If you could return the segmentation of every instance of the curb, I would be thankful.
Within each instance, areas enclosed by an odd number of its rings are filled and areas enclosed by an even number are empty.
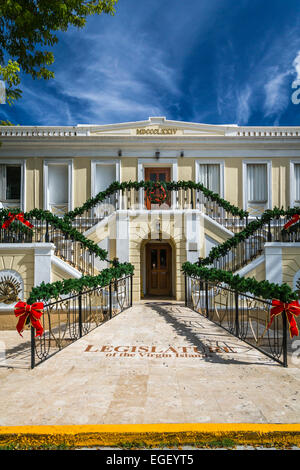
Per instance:
[[[211,443],[229,441],[235,445],[260,445],[288,447],[293,446],[300,447],[300,424],[278,424],[216,423],[190,424],[137,424],[105,425],[90,425],[16,426],[0,426],[0,446],[38,447],[47,446],[88,447],[94,446],[109,447],[152,447],[194,445],[201,444],[202,448]]]

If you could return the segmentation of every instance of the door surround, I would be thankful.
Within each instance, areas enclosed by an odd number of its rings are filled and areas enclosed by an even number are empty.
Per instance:
[[[145,279],[146,295],[156,297],[162,296],[163,297],[174,297],[174,287],[173,282],[174,278],[173,271],[173,245],[167,241],[150,240],[144,245],[145,271],[144,269]],[[151,265],[151,252],[156,249],[157,261],[157,265],[152,272]],[[160,266],[161,261],[160,257],[162,254],[162,258],[166,255],[166,266]],[[154,285],[152,284],[154,279]]]
[[[152,167],[152,168],[163,167],[171,167],[171,181],[178,182],[178,162],[177,158],[167,158],[161,157],[160,159],[152,158],[138,158],[138,172],[137,170],[138,177],[138,182],[145,181],[145,168]],[[142,189],[140,190],[139,201],[140,209],[145,209],[144,198],[144,190]],[[176,194],[172,191],[171,195],[171,199],[172,207],[176,208]]]
[[[170,182],[171,180],[171,168],[167,166],[161,166],[159,167],[146,167],[145,170],[145,181],[150,181],[158,183],[163,182]],[[145,194],[145,201],[144,203],[146,208],[149,210],[153,209],[150,199]],[[169,194],[163,204],[170,208],[171,206],[171,201],[170,194]],[[154,204],[154,209],[156,208],[160,208],[160,205]],[[160,179],[161,175],[165,176],[162,180],[161,177]],[[156,193],[159,193],[159,190],[156,190]],[[154,179],[152,178],[151,180],[151,176],[153,177],[154,175]]]

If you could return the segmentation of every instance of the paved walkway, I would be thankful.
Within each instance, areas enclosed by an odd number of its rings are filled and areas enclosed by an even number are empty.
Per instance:
[[[25,369],[27,358],[26,339],[19,343],[15,332],[0,332],[0,346],[2,341],[2,363],[0,355],[0,425],[104,424],[228,422],[235,423],[297,423],[300,419],[300,403],[299,399],[300,369],[292,366],[285,369],[181,304],[174,302],[156,302],[148,300],[134,306],[63,350],[32,370]],[[10,364],[5,364],[4,345],[11,347],[15,340],[15,356],[8,358]],[[14,362],[17,368],[6,368]]]

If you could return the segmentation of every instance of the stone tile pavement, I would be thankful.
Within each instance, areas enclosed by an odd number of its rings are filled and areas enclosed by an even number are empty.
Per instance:
[[[29,336],[19,339],[16,332],[0,332],[0,425],[116,424],[224,422],[239,423],[296,423],[300,421],[299,389],[300,385],[300,368],[292,365],[286,369],[277,364],[193,311],[176,302],[146,300],[134,306],[77,341],[32,370],[27,369],[29,362]],[[8,358],[5,354],[5,350],[11,350]]]

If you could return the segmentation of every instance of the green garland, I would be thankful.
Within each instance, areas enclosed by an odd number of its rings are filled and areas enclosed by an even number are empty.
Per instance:
[[[24,214],[25,219],[33,219],[40,220],[48,223],[55,228],[60,230],[64,235],[70,239],[78,242],[82,244],[82,246],[100,258],[101,260],[111,262],[107,258],[108,254],[106,250],[101,249],[98,245],[91,240],[85,237],[83,234],[72,227],[71,222],[57,216],[48,211],[43,210],[39,209],[34,209]],[[0,209],[0,222],[2,227],[3,222],[9,218],[7,209]],[[11,224],[8,229],[12,231],[16,229],[16,225]],[[13,211],[9,211],[12,213],[17,213],[19,212],[18,208]],[[18,224],[17,231],[21,228],[22,224]]]
[[[133,274],[133,267],[130,263],[117,264],[107,259],[108,253],[72,227],[72,220],[77,216],[82,214],[104,200],[108,196],[120,191],[133,189],[138,190],[142,188],[147,191],[153,189],[153,182],[146,181],[134,182],[129,181],[121,183],[114,182],[105,191],[98,193],[95,197],[88,200],[81,206],[67,213],[64,218],[60,218],[49,212],[39,209],[34,209],[24,214],[27,219],[35,218],[39,220],[46,221],[61,231],[66,236],[81,243],[84,247],[101,259],[112,263],[113,267],[102,271],[98,276],[85,276],[79,279],[70,279],[50,284],[43,284],[33,288],[28,299],[28,303],[32,303],[38,299],[45,299],[56,298],[60,295],[72,292],[79,292],[84,288],[108,285],[111,280],[127,274]],[[217,247],[213,248],[207,257],[198,264],[184,263],[182,269],[187,274],[212,281],[225,282],[233,288],[241,292],[250,292],[259,297],[268,298],[278,298],[283,301],[287,302],[298,298],[297,294],[292,292],[291,288],[286,284],[279,285],[263,281],[259,282],[252,278],[242,278],[227,271],[205,268],[204,265],[211,264],[214,260],[227,254],[231,249],[247,239],[271,220],[284,216],[290,217],[295,214],[300,214],[300,208],[291,208],[287,210],[276,208],[265,211],[260,218],[249,223],[247,227]],[[242,218],[248,217],[248,213],[239,209],[206,188],[200,183],[196,183],[192,181],[166,182],[166,190],[192,189],[202,191],[205,196],[211,200],[216,202],[228,212],[235,216]],[[6,209],[0,209],[0,225],[9,218],[8,213],[19,213],[19,209],[10,210]],[[14,222],[9,228],[13,231],[17,229]],[[289,229],[296,232],[299,224]],[[21,228],[18,223],[18,231]],[[22,228],[26,232],[26,227]]]
[[[97,287],[104,287],[110,284],[111,282],[124,276],[131,275],[134,273],[134,267],[129,263],[124,263],[117,266],[105,269],[97,276],[84,276],[78,279],[66,279],[64,280],[46,284],[43,282],[38,286],[32,288],[27,303],[31,304],[40,300],[47,301],[53,299],[57,299],[62,295],[66,295],[74,293],[79,293],[88,289],[93,289]]]
[[[108,197],[120,191],[135,189],[136,190],[143,189],[147,191],[152,189],[153,185],[153,181],[145,181],[135,182],[129,181],[127,182],[114,182],[104,191],[100,192],[94,197],[89,199],[82,205],[67,213],[64,218],[70,221],[74,219],[75,217],[80,216],[102,202]],[[180,181],[176,182],[172,181],[173,182],[164,182],[167,191],[173,191],[181,189],[186,190],[190,189],[200,191],[210,200],[216,202],[226,211],[234,216],[238,216],[242,219],[248,216],[248,212],[240,209],[219,196],[220,195],[206,188],[203,184],[190,181]]]
[[[285,283],[281,285],[270,282],[266,280],[262,281],[258,281],[254,278],[245,278],[231,272],[218,269],[205,267],[205,265],[210,265],[216,260],[226,255],[232,248],[236,247],[241,243],[246,240],[258,230],[270,222],[274,219],[278,219],[282,216],[291,217],[295,214],[300,214],[300,207],[285,209],[276,208],[264,212],[260,218],[249,223],[247,227],[217,247],[212,248],[207,258],[201,260],[197,263],[193,264],[187,262],[182,265],[182,270],[185,274],[205,280],[213,282],[223,282],[229,285],[233,289],[244,293],[249,292],[258,297],[266,299],[271,299],[275,298],[285,302],[289,302],[299,299],[300,295],[296,292],[293,292],[289,285]],[[300,226],[300,224],[294,224],[299,226],[291,230],[293,226],[290,227],[289,231],[296,231]]]
[[[32,288],[27,303],[31,304],[40,299],[47,300],[54,298],[73,292],[79,292],[86,288],[93,288],[99,286],[106,286],[113,280],[118,278],[124,275],[133,274],[134,268],[130,263],[119,263],[115,260],[107,260],[108,252],[102,249],[95,243],[89,239],[72,227],[71,222],[63,218],[60,218],[49,212],[39,209],[34,209],[23,215],[27,219],[35,218],[37,220],[46,221],[52,226],[59,230],[67,237],[80,243],[84,247],[103,261],[106,261],[112,264],[111,268],[104,269],[98,276],[84,276],[78,279],[69,279],[47,284],[42,283],[38,286]],[[10,210],[6,209],[0,209],[0,222],[2,227],[3,222],[9,218],[8,213],[20,213],[19,209]],[[19,231],[22,225],[15,222],[9,226],[8,230],[13,231],[17,229]]]
[[[134,189],[138,191],[139,189],[152,190],[154,181],[143,181],[137,182],[129,181],[127,182],[114,182],[104,191],[100,192],[94,197],[87,200],[83,205],[78,207],[71,211],[67,212],[63,218],[64,221],[68,224],[76,217],[84,214],[84,212],[88,211],[100,203],[104,201],[107,197],[117,193],[118,191],[122,191]],[[173,181],[169,182],[164,182],[167,191],[177,191],[181,189],[186,190],[195,190],[200,191],[210,200],[216,202],[225,210],[234,216],[238,216],[242,219],[248,216],[248,212],[240,209],[219,196],[220,195],[206,188],[203,184],[190,181]],[[0,220],[8,218],[9,209],[2,209],[0,212]],[[50,212],[39,209],[34,209],[34,210],[26,213],[24,217],[28,217],[36,211],[43,213]],[[16,213],[20,212],[19,208],[10,211]]]
[[[200,265],[209,265],[219,258],[224,256],[233,248],[237,247],[241,243],[248,239],[251,236],[259,229],[270,222],[274,219],[278,219],[282,216],[290,217],[295,214],[300,214],[300,207],[292,208],[287,209],[289,210],[280,209],[275,207],[273,210],[268,210],[264,212],[260,218],[253,221],[248,224],[243,230],[227,240],[223,243],[218,246],[212,248],[208,256],[200,261]],[[288,231],[292,231],[292,225]]]
[[[213,268],[207,268],[203,266],[198,266],[189,262],[187,262],[182,265],[182,270],[186,275],[215,283],[226,283],[231,288],[241,293],[250,293],[257,297],[265,299],[265,300],[278,299],[284,302],[290,302],[299,298],[298,292],[293,292],[289,285],[285,283],[280,285],[279,284],[271,283],[266,280],[262,281],[258,281],[254,278],[245,278],[231,272]]]

